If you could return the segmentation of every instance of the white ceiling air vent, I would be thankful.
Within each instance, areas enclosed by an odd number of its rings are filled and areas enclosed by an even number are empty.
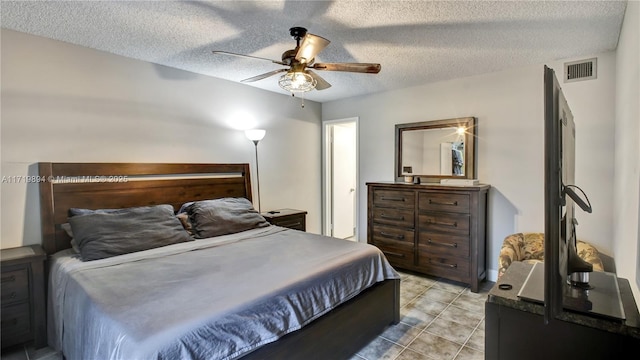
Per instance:
[[[570,82],[595,79],[597,78],[597,58],[590,59],[582,60],[570,62],[564,64],[565,72],[564,82]]]

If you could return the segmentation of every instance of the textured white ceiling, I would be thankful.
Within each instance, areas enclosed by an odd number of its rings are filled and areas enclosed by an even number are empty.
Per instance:
[[[295,42],[289,35],[289,27],[304,26],[312,33],[327,38],[332,42],[316,58],[316,62],[374,62],[383,65],[378,75],[322,71],[316,72],[334,86],[326,90],[307,92],[304,98],[321,102],[506,69],[558,59],[585,56],[616,49],[626,1],[277,1],[7,1],[1,1],[1,27],[71,43],[112,53],[233,81],[237,81],[283,67],[266,61],[214,55],[210,51],[221,50],[279,60],[284,51],[295,47]],[[278,75],[246,85],[286,94],[277,84]]]

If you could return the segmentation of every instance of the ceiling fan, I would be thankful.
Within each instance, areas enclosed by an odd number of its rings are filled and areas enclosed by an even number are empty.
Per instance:
[[[323,37],[308,33],[306,28],[300,27],[291,27],[290,34],[296,41],[296,48],[283,52],[281,61],[223,51],[213,51],[214,54],[228,55],[269,61],[276,64],[287,66],[288,68],[275,70],[242,80],[240,82],[252,82],[264,79],[280,73],[286,73],[279,79],[279,85],[284,89],[292,93],[309,91],[313,89],[322,90],[332,87],[329,83],[312,70],[353,72],[376,74],[380,72],[382,65],[374,63],[314,63],[315,57],[331,42]]]

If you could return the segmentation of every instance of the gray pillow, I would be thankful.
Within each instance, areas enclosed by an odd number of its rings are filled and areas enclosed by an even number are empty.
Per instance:
[[[68,211],[69,218],[74,216],[90,214],[95,213],[112,213],[117,212],[123,209],[102,209],[94,210],[78,208],[70,208]],[[182,208],[176,216],[181,223],[184,229],[192,236],[192,227],[189,219],[187,214],[182,212]],[[61,228],[66,231],[68,235],[72,238],[71,243],[75,251],[77,248],[77,244],[74,243],[73,234],[69,223],[61,224]],[[182,205],[184,206],[192,203],[192,202]]]
[[[189,241],[193,240],[185,230],[179,220],[174,215],[172,205],[158,205],[156,206],[115,209],[92,210],[84,209],[70,209],[69,214],[76,214],[68,219],[82,259],[86,261],[95,260]]]
[[[264,217],[257,212],[253,207],[251,202],[245,198],[223,198],[219,199],[199,201],[187,203],[181,207],[181,211],[186,212],[189,216],[195,238],[205,238],[235,233],[256,228],[267,227],[269,224]]]

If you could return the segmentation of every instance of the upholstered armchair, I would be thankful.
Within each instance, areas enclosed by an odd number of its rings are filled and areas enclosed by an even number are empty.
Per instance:
[[[499,258],[499,265],[498,278],[501,277],[513,261],[521,261],[529,263],[540,262],[544,260],[544,233],[516,233],[508,236],[504,239]],[[603,264],[599,253],[595,247],[583,241],[577,240],[577,250],[578,256],[587,262],[593,265],[593,271],[604,271]]]

